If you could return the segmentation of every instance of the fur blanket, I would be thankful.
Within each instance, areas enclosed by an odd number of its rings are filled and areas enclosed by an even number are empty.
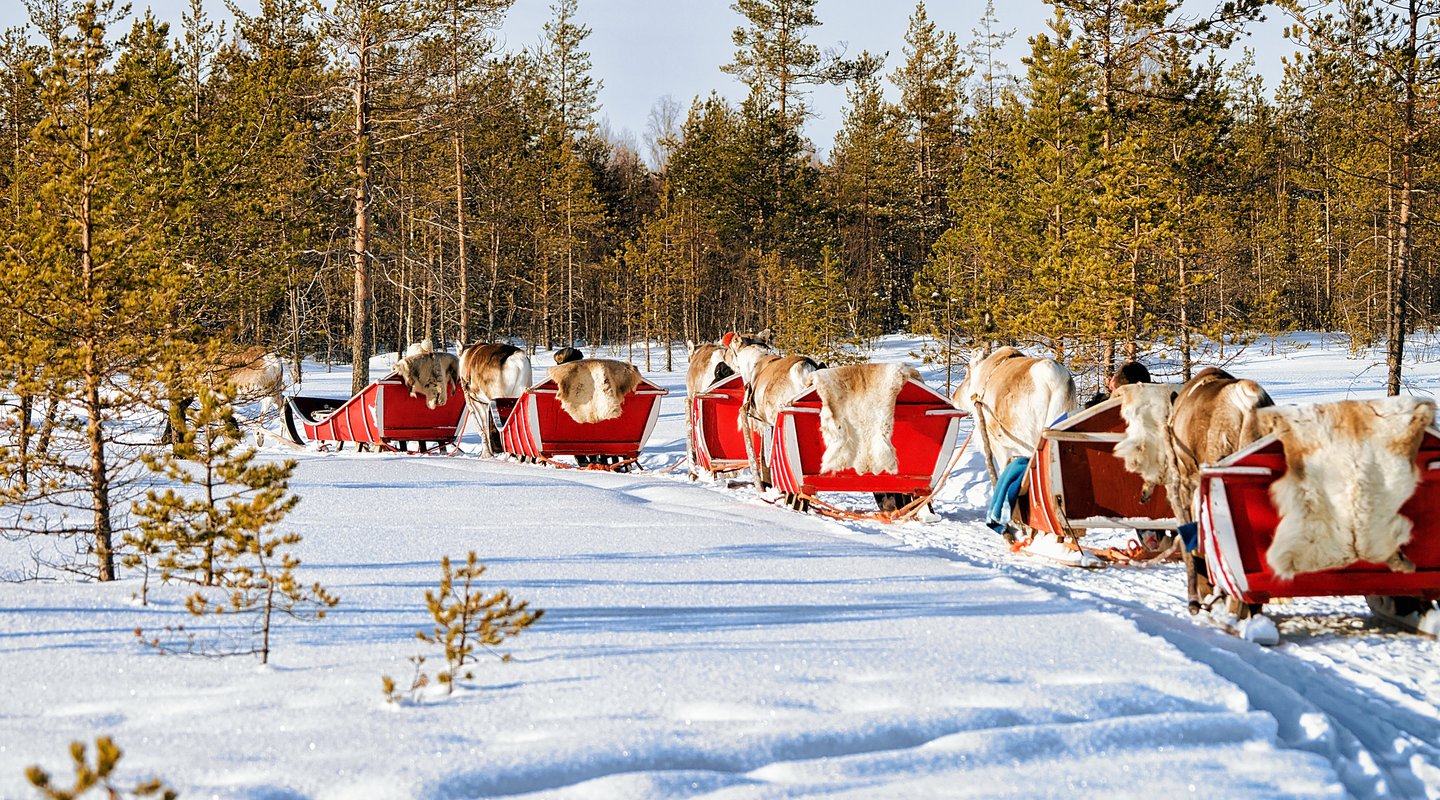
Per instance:
[[[1263,432],[1274,433],[1285,446],[1287,473],[1271,485],[1270,494],[1281,517],[1266,558],[1277,577],[1290,578],[1297,574],[1343,567],[1359,561],[1386,564],[1393,570],[1408,572],[1415,568],[1399,550],[1411,540],[1412,522],[1398,512],[1414,491],[1420,478],[1415,460],[1425,429],[1435,422],[1435,403],[1412,397],[1391,397],[1373,401],[1345,401],[1325,404],[1262,409],[1257,420]]]
[[[897,454],[891,440],[894,430],[894,411],[897,396],[910,379],[919,379],[919,373],[910,366],[897,364],[862,364],[817,370],[811,375],[812,384],[822,401],[820,424],[825,447],[820,468],[827,473],[850,468],[861,474],[892,474],[898,471]]]
[[[460,381],[460,361],[458,357],[446,352],[434,352],[431,340],[427,339],[406,349],[406,354],[393,367],[413,396],[423,396],[428,407],[432,409],[443,405],[447,402],[450,384]]]
[[[1144,482],[1141,502],[1147,502],[1155,486],[1167,486],[1174,480],[1168,431],[1169,418],[1177,389],[1169,384],[1138,383],[1118,386],[1112,395],[1119,400],[1121,415],[1126,424],[1125,434],[1114,448],[1114,455],[1121,459],[1127,471],[1140,476]]]
[[[624,362],[604,359],[584,359],[557,366],[549,374],[558,386],[558,399],[563,410],[579,423],[594,423],[619,417],[623,412],[624,398],[639,385],[642,377],[637,367]]]

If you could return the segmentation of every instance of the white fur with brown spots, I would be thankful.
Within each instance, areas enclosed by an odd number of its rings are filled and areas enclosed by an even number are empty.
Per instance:
[[[820,426],[824,445],[821,470],[829,473],[851,468],[860,474],[895,474],[898,470],[898,457],[892,441],[896,398],[909,380],[919,380],[919,374],[914,368],[901,364],[858,364],[818,370],[811,375],[812,384],[821,400]]]
[[[423,396],[428,408],[432,409],[442,406],[447,402],[451,385],[460,381],[459,358],[447,352],[435,352],[431,340],[427,339],[408,347],[404,357],[397,361],[393,368],[408,388],[412,397]]]
[[[637,387],[642,379],[638,368],[625,362],[605,359],[584,359],[557,366],[549,374],[558,386],[557,398],[563,410],[576,421],[582,423],[594,423],[616,418],[622,415],[625,397]]]
[[[1412,397],[1390,397],[1371,401],[1346,401],[1313,405],[1266,408],[1257,412],[1260,431],[1274,434],[1284,445],[1288,471],[1271,485],[1270,493],[1280,517],[1266,559],[1277,576],[1288,579],[1297,574],[1344,567],[1359,561],[1386,564],[1394,571],[1411,572],[1416,568],[1401,552],[1412,536],[1412,521],[1398,512],[1419,484],[1420,473],[1415,461],[1425,430],[1435,422],[1435,402]]]

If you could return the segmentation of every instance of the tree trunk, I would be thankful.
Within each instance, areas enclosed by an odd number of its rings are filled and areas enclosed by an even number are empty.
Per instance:
[[[370,144],[368,82],[369,58],[368,43],[360,47],[357,56],[353,140],[355,149],[353,210],[354,216],[354,236],[352,258],[354,273],[351,347],[352,351],[352,394],[358,394],[368,385],[369,335],[369,197],[368,186],[370,166],[369,161]]]
[[[464,154],[464,139],[457,122],[457,127],[453,137],[455,198],[457,250],[457,264],[459,300],[458,337],[462,347],[468,342],[471,332],[469,275],[463,176]],[[458,98],[458,76],[453,90]]]

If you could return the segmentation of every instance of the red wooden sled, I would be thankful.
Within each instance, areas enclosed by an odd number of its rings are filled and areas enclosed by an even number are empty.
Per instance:
[[[1027,470],[1028,504],[1022,505],[1021,520],[1032,529],[1064,538],[1082,535],[1089,528],[1173,529],[1178,526],[1163,486],[1157,486],[1148,502],[1140,502],[1143,480],[1127,470],[1114,452],[1115,445],[1123,438],[1127,425],[1121,414],[1120,400],[1112,398],[1055,424],[1046,429]]]
[[[1274,576],[1265,560],[1279,517],[1269,495],[1270,485],[1287,471],[1283,446],[1274,436],[1266,437],[1203,471],[1200,495],[1200,528],[1211,578],[1232,597],[1247,603],[1263,603],[1277,597],[1374,595],[1440,597],[1440,430],[1433,428],[1426,433],[1416,459],[1421,471],[1421,484],[1400,511],[1414,522],[1413,538],[1403,552],[1417,566],[1414,573],[1393,573],[1387,566],[1362,562],[1340,569],[1301,574],[1286,582]]]
[[[859,474],[849,469],[836,472],[820,472],[824,444],[820,428],[821,400],[817,391],[811,390],[795,398],[778,413],[767,461],[773,485],[788,496],[814,502],[820,492],[849,492],[894,493],[915,496],[912,512],[932,495],[947,470],[958,439],[959,419],[966,416],[945,397],[919,381],[911,380],[901,389],[896,401],[893,440],[898,459],[898,471],[894,474]]]
[[[645,379],[624,399],[621,417],[594,423],[577,423],[561,406],[558,399],[558,387],[552,379],[548,379],[525,391],[519,398],[499,398],[496,403],[501,429],[501,442],[505,451],[518,457],[553,462],[558,457],[574,457],[580,466],[622,469],[637,459],[658,418],[660,400],[668,391]]]
[[[302,396],[291,398],[285,409],[286,426],[295,442],[301,444],[312,441],[354,442],[360,446],[372,446],[395,452],[427,452],[453,445],[465,421],[466,401],[457,383],[449,387],[446,402],[433,409],[428,408],[423,396],[412,396],[399,375],[394,372],[370,384],[358,394],[345,401]]]
[[[697,468],[712,475],[740,470],[749,467],[749,456],[739,424],[745,389],[741,375],[735,374],[715,382],[691,400],[691,428],[689,433]],[[758,455],[762,446],[760,437],[757,432],[752,438],[752,446]]]

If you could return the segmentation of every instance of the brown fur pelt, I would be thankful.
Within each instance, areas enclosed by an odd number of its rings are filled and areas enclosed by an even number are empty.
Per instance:
[[[594,423],[619,417],[623,412],[624,398],[638,386],[642,378],[638,368],[628,363],[605,359],[583,359],[558,366],[551,371],[550,376],[558,386],[558,399],[563,410],[579,423]]]
[[[434,409],[445,404],[448,399],[450,385],[460,380],[460,361],[455,355],[445,352],[435,352],[429,339],[408,347],[405,356],[394,365],[394,369],[410,391],[411,396],[423,396],[428,408]]]
[[[556,351],[553,357],[556,365],[560,365],[580,360],[584,358],[583,352],[576,348],[572,347],[565,347]]]
[[[1435,422],[1435,403],[1412,397],[1390,397],[1371,401],[1351,401],[1265,409],[1257,415],[1262,432],[1273,433],[1284,445],[1288,471],[1271,485],[1270,494],[1281,517],[1265,558],[1278,577],[1344,567],[1359,561],[1387,564],[1394,571],[1411,572],[1415,567],[1400,551],[1412,538],[1412,522],[1398,511],[1414,492],[1421,476],[1415,461],[1425,430]]]
[[[849,468],[861,474],[892,474],[898,471],[897,453],[891,440],[894,430],[894,410],[897,397],[909,380],[919,380],[919,373],[911,366],[900,364],[860,364],[819,370],[811,375],[812,384],[821,399],[820,427],[825,447],[821,467],[824,472],[836,472]]]

